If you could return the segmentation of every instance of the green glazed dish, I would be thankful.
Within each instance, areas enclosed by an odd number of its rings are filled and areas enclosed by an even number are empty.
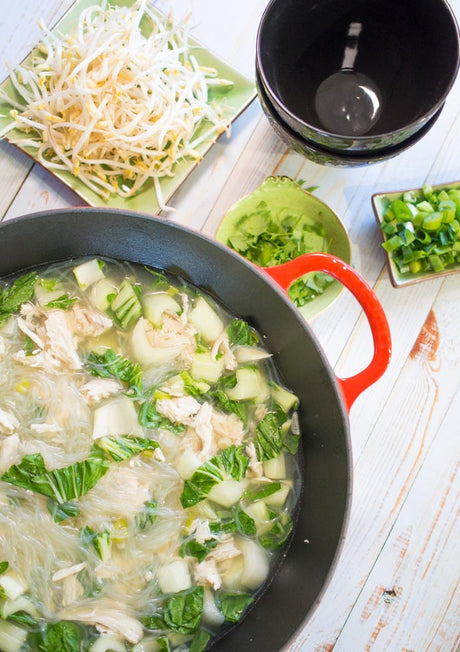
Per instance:
[[[305,239],[307,249],[299,253],[326,252],[339,258],[350,265],[351,261],[351,247],[347,232],[339,217],[322,201],[288,177],[278,177],[272,176],[265,179],[257,189],[234,204],[224,216],[214,236],[218,241],[238,251],[236,241],[250,229],[263,230],[264,218],[268,226],[268,212],[275,220],[279,215],[286,216],[295,215],[298,219],[292,232],[286,231],[286,249],[290,249],[289,258],[294,258],[292,243],[298,231],[312,226],[312,230]],[[303,316],[308,320],[320,313],[338,297],[343,287],[338,281],[328,278],[322,293],[298,308]],[[321,225],[323,236],[315,233],[317,225]],[[268,267],[276,263],[261,263]]]

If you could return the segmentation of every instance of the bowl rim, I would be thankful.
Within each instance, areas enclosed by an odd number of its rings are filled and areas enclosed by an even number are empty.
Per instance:
[[[271,99],[272,106],[274,101],[278,103],[282,112],[294,122],[298,123],[300,127],[316,133],[323,137],[341,140],[345,143],[355,143],[364,145],[385,137],[402,135],[408,131],[416,133],[426,121],[431,119],[445,102],[457,77],[460,66],[460,29],[455,13],[447,0],[437,0],[443,6],[451,20],[456,38],[456,61],[453,67],[451,78],[442,95],[425,116],[414,120],[403,127],[391,131],[374,134],[370,136],[363,135],[359,136],[346,136],[317,127],[303,120],[289,109],[284,102],[271,86],[263,67],[261,53],[262,33],[270,13],[276,4],[282,4],[283,0],[269,0],[259,22],[256,37],[256,67],[259,74],[260,81],[266,93]],[[357,153],[362,153],[366,150],[356,149]],[[408,139],[403,139],[394,145],[395,146]],[[298,133],[294,128],[289,127],[294,133]],[[277,107],[272,108],[278,113]],[[305,140],[305,136],[298,134]],[[384,148],[375,151],[381,152]],[[316,146],[317,142],[311,141]]]
[[[428,133],[437,121],[443,109],[443,106],[439,107],[436,113],[416,132],[407,138],[392,146],[378,150],[360,151],[352,151],[333,149],[329,149],[307,139],[290,127],[275,110],[267,94],[265,89],[260,83],[259,71],[256,67],[256,84],[258,95],[263,98],[263,102],[270,113],[270,117],[287,136],[301,143],[302,147],[308,147],[312,154],[324,155],[337,163],[353,165],[360,165],[377,163],[382,162],[403,152],[407,149],[416,144]]]

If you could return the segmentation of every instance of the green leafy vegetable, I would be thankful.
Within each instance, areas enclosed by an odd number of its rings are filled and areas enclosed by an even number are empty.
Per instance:
[[[84,640],[84,631],[77,623],[70,621],[58,621],[60,622],[46,624],[39,632],[34,632],[29,635],[29,640],[35,644],[35,648],[41,652],[81,652]]]
[[[66,310],[74,304],[77,300],[77,298],[71,298],[68,294],[64,294],[59,297],[45,304],[45,307],[50,308],[56,308]]]
[[[275,493],[281,489],[281,482],[272,482],[268,484],[263,484],[260,488],[254,491],[249,492],[245,492],[243,497],[250,502],[263,499]]]
[[[80,510],[78,504],[74,502],[70,501],[65,502],[61,503],[57,502],[54,498],[49,498],[47,502],[47,507],[52,517],[55,522],[59,523],[70,518],[76,517],[80,514]]]
[[[27,612],[22,610],[21,610],[9,615],[7,619],[9,621],[17,624],[24,625],[27,627],[36,627],[37,623],[36,619]]]
[[[237,447],[232,445],[210,460],[201,465],[193,474],[190,479],[185,481],[183,491],[180,498],[181,503],[184,508],[192,506],[204,499],[209,493],[212,487],[225,479],[230,477],[236,480],[240,480],[245,474],[249,463],[249,459],[244,452],[244,446]]]
[[[9,567],[9,562],[7,561],[4,561],[0,562],[0,575],[1,575],[7,571]]]
[[[159,447],[159,443],[155,440],[127,435],[121,435],[116,437],[105,436],[100,438],[95,441],[95,445],[104,451],[110,459],[116,462],[124,461],[144,451],[153,451]]]
[[[143,380],[140,365],[120,355],[118,355],[111,349],[106,349],[103,354],[97,354],[93,352],[88,355],[85,362],[92,375],[107,378],[116,378],[124,383],[128,390],[136,394],[142,394],[143,390]]]
[[[111,558],[111,534],[107,531],[100,532],[100,533],[93,531],[90,527],[86,526],[80,530],[79,535],[81,541],[87,548],[90,544],[93,546],[101,560],[105,561]]]
[[[291,299],[298,307],[302,307],[320,295],[324,293],[325,289],[332,283],[334,279],[325,273],[319,272],[316,273],[308,274],[294,281],[288,289],[288,294]]]
[[[265,461],[279,456],[283,446],[283,442],[280,427],[279,418],[275,412],[269,412],[264,417],[256,426],[256,436],[254,442],[258,460]]]
[[[146,398],[141,404],[138,415],[138,420],[141,425],[146,428],[153,429],[163,428],[171,431],[175,434],[180,434],[186,430],[186,426],[182,424],[175,424],[166,417],[162,416],[157,412],[155,404],[156,402],[152,395],[154,392],[152,391],[146,394]]]
[[[167,629],[180,634],[190,635],[197,631],[199,627],[204,605],[204,590],[203,586],[196,586],[191,589],[173,594],[165,599],[161,612],[156,613],[141,619],[141,621],[147,629]]]
[[[276,510],[268,509],[270,520],[274,522],[273,526],[259,537],[259,541],[264,548],[271,550],[276,550],[284,546],[293,528],[293,523],[290,515],[286,512],[277,513]]]
[[[189,648],[189,652],[204,652],[210,639],[210,634],[203,629],[199,629],[194,636],[191,643]]]
[[[240,621],[244,611],[254,600],[251,594],[234,592],[224,592],[219,593],[218,600],[220,609],[226,622],[237,623]]]
[[[159,647],[158,648],[158,652],[170,652],[171,650],[170,646],[169,641],[166,637],[161,637],[156,639],[156,642]]]
[[[216,407],[221,411],[227,413],[232,413],[239,417],[244,422],[242,423],[247,424],[251,407],[247,402],[240,401],[229,399],[225,392],[220,388],[216,390],[209,392],[209,398],[216,403]]]
[[[187,556],[195,557],[200,563],[204,560],[210,551],[216,547],[218,543],[218,539],[214,538],[209,539],[202,543],[197,542],[193,536],[185,540],[181,545],[179,549],[179,555],[183,558]]]
[[[246,321],[239,319],[233,319],[228,325],[226,330],[228,335],[230,344],[234,346],[241,345],[253,345],[258,343],[259,339],[255,332],[250,327]]]
[[[19,311],[23,303],[32,299],[34,295],[34,286],[38,278],[36,273],[32,272],[15,279],[13,283],[8,287],[0,287],[0,323],[4,322],[13,314]]]
[[[109,461],[95,453],[94,449],[86,460],[61,468],[50,471],[46,470],[43,456],[39,453],[24,456],[19,464],[11,466],[1,479],[6,482],[55,499],[59,504],[81,497],[96,485],[99,480],[107,471],[109,467]]]
[[[136,526],[139,531],[143,531],[152,525],[153,525],[157,518],[158,510],[157,502],[153,500],[145,502],[141,511],[137,514],[135,518]]]

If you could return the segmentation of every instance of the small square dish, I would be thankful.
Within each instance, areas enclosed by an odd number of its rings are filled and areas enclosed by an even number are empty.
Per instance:
[[[241,114],[256,97],[255,83],[246,78],[190,36],[188,40],[190,50],[202,69],[214,69],[220,79],[228,80],[231,84],[215,84],[209,87],[206,103],[211,106],[215,103],[221,107],[225,119],[229,125]],[[121,196],[113,191],[106,200],[89,187],[77,176],[66,169],[55,169],[45,166],[48,170],[74,191],[77,195],[93,207],[123,208],[153,214],[158,213],[163,203],[159,201],[152,177],[134,194],[129,196]],[[183,158],[174,163],[173,174],[159,177],[159,191],[164,204],[168,201],[211,148],[219,136],[210,133],[209,124],[204,121],[197,127],[194,137],[197,143],[194,149],[195,158]],[[92,6],[100,4],[100,0],[77,0],[51,30],[51,35],[65,36],[73,34],[77,28],[82,12]],[[28,146],[23,134],[14,128],[6,133],[5,138],[34,159],[37,163],[42,164],[37,155],[37,147]],[[9,128],[15,121],[12,104],[0,97],[0,131]],[[21,98],[9,76],[0,85],[0,89],[14,101],[21,102]],[[132,7],[134,0],[110,0],[108,7]],[[38,45],[21,64],[25,65],[34,59],[40,51]],[[24,144],[14,141],[20,137],[24,139]]]
[[[372,195],[372,205],[382,238],[382,245],[386,255],[389,274],[392,285],[398,288],[431,279],[460,272],[460,181],[396,191],[387,193],[377,193]]]

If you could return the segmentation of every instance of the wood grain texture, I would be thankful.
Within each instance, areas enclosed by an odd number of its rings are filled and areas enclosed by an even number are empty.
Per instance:
[[[172,198],[170,205],[176,210],[165,217],[213,236],[225,212],[240,198],[255,189],[267,175],[286,175],[318,187],[315,193],[335,210],[349,231],[354,266],[374,289],[387,315],[393,339],[393,356],[386,374],[358,398],[349,415],[354,465],[353,505],[345,544],[334,574],[318,608],[285,652],[455,652],[460,644],[460,436],[460,275],[399,289],[391,287],[371,203],[372,193],[460,180],[460,80],[456,81],[443,111],[431,131],[417,144],[393,160],[362,168],[348,169],[320,166],[287,149],[271,129],[257,99],[234,124],[230,139],[222,138]],[[174,11],[179,15],[192,9],[193,35],[247,76],[253,77],[256,31],[267,0],[233,0],[229,3],[200,0],[173,0]],[[82,204],[80,198],[10,145],[0,142],[0,218],[8,219],[39,210]],[[336,373],[344,377],[365,367],[373,352],[369,327],[358,303],[345,290],[333,305],[309,323]],[[0,28],[0,78],[6,75],[5,61],[18,62],[39,38],[38,17],[52,22],[71,4],[70,0],[22,0],[4,6]],[[452,7],[460,18],[460,0],[453,0]],[[158,0],[159,7],[168,9],[169,0]]]

